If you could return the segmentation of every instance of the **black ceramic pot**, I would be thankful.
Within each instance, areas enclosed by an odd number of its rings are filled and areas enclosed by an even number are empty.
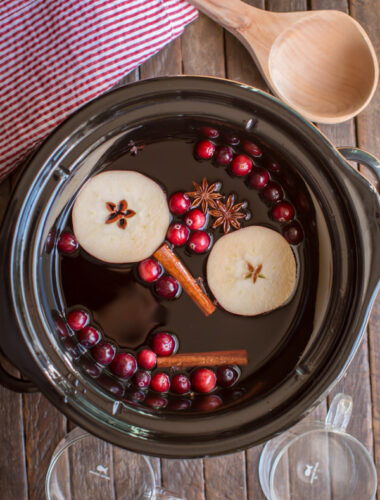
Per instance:
[[[380,202],[378,193],[346,160],[366,163],[380,179],[380,164],[369,154],[354,148],[336,148],[309,122],[270,95],[244,85],[220,79],[193,77],[176,77],[143,81],[107,94],[82,108],[56,129],[29,161],[10,202],[0,233],[0,347],[7,357],[31,382],[16,381],[2,369],[0,378],[4,385],[19,391],[40,390],[66,415],[82,427],[107,440],[135,451],[168,457],[192,457],[225,453],[260,443],[293,424],[307,413],[330,389],[347,367],[359,344],[378,288],[380,275]],[[189,128],[208,121],[255,138],[284,158],[290,167],[291,177],[304,186],[310,218],[310,232],[304,235],[315,257],[313,267],[304,272],[313,274],[313,294],[306,288],[299,298],[301,308],[309,308],[309,326],[302,351],[287,374],[260,395],[252,380],[226,404],[207,412],[180,413],[166,409],[147,410],[134,403],[133,397],[120,401],[77,367],[77,346],[62,343],[55,333],[56,314],[63,314],[61,293],[56,281],[58,260],[49,246],[53,227],[58,233],[76,194],[87,178],[118,156],[126,142],[152,138],[157,140],[176,135],[185,136]],[[292,343],[288,342],[282,355],[292,355]],[[104,388],[113,383],[102,378]]]

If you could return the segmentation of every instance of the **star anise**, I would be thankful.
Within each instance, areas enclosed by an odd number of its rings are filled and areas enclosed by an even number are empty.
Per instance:
[[[106,224],[110,224],[116,221],[119,228],[124,229],[127,227],[128,220],[127,219],[132,217],[137,213],[132,210],[128,210],[128,204],[126,200],[121,200],[118,205],[118,206],[114,203],[110,202],[106,202],[107,209],[110,213],[109,217],[106,220]]]
[[[193,208],[197,207],[200,205],[203,212],[206,214],[209,207],[213,208],[217,208],[216,201],[223,197],[220,193],[216,192],[220,184],[216,182],[210,185],[208,183],[207,179],[203,178],[201,185],[193,181],[194,191],[186,193],[189,197],[193,199],[191,206]]]
[[[229,231],[231,226],[239,230],[241,225],[239,219],[245,218],[246,214],[240,211],[244,204],[243,202],[241,203],[234,204],[234,199],[233,195],[229,195],[225,204],[218,200],[216,202],[216,209],[210,210],[210,215],[215,218],[215,220],[212,226],[213,230],[219,226],[223,225],[223,230],[225,234]]]

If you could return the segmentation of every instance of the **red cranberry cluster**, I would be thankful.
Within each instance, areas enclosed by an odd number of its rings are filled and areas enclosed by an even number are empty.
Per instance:
[[[182,246],[186,244],[189,249],[195,253],[200,254],[206,252],[211,247],[211,235],[203,229],[207,223],[207,218],[203,212],[198,208],[190,209],[190,198],[185,192],[177,192],[172,194],[169,200],[169,209],[174,216],[183,217],[183,222],[174,221],[169,228],[167,234],[167,239],[173,246]]]
[[[169,300],[177,298],[181,292],[181,287],[178,281],[173,277],[165,273],[164,274],[164,269],[158,261],[152,257],[150,257],[140,262],[137,268],[138,274],[142,281],[149,284],[153,284],[153,288],[156,294],[160,297]]]
[[[201,134],[207,139],[202,139],[195,144],[195,154],[198,159],[207,160],[213,159],[217,165],[228,167],[231,174],[236,176],[243,177],[249,175],[246,182],[251,186],[262,191],[262,196],[264,200],[272,205],[270,214],[273,219],[281,223],[287,223],[282,232],[284,236],[290,244],[298,244],[303,238],[303,232],[299,223],[293,220],[295,216],[295,211],[293,205],[288,201],[284,200],[284,193],[282,188],[277,182],[270,180],[270,172],[276,174],[280,172],[281,168],[277,162],[273,161],[268,162],[267,168],[255,165],[254,161],[262,157],[263,153],[260,147],[248,140],[243,140],[240,145],[240,140],[236,135],[230,134],[224,134],[223,137],[225,144],[218,145],[214,142],[220,135],[217,129],[209,127],[201,127]],[[237,153],[232,146],[240,146],[244,153]]]

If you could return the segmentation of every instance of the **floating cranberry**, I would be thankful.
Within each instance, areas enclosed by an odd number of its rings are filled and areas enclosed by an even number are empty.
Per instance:
[[[57,318],[56,317],[55,322],[56,331],[60,337],[65,338],[68,336],[68,331],[66,325],[62,319],[61,318]]]
[[[111,371],[117,376],[121,378],[126,379],[130,378],[136,372],[137,368],[137,362],[135,358],[132,354],[128,353],[120,353],[115,356],[110,366]]]
[[[182,215],[186,213],[189,209],[190,207],[190,199],[187,194],[186,194],[182,192],[176,192],[170,197],[169,202],[169,208],[172,213],[176,215]]]
[[[227,144],[234,146],[237,146],[240,142],[240,138],[236,135],[232,133],[228,133],[228,132],[223,134],[223,138]]]
[[[216,384],[216,377],[215,373],[211,370],[207,368],[197,368],[193,373],[191,377],[191,381],[192,387],[195,391],[202,393],[206,393],[210,392],[215,388]]]
[[[118,381],[107,375],[103,373],[97,380],[100,385],[109,392],[119,397],[122,397],[124,393],[124,388],[122,384]]]
[[[148,396],[147,396],[145,400],[145,404],[153,408],[158,409],[162,409],[166,407],[169,401],[165,398],[160,396],[150,395]]]
[[[284,201],[277,203],[272,209],[271,213],[273,218],[278,221],[281,222],[287,222],[294,218],[294,209],[292,205],[288,202]]]
[[[68,352],[73,358],[78,359],[81,355],[80,346],[74,342],[72,338],[68,337],[63,340],[63,344],[65,348]]]
[[[78,248],[78,243],[76,239],[72,233],[68,232],[63,232],[60,236],[58,242],[58,248],[62,253],[71,254],[75,252]]]
[[[242,143],[243,150],[248,154],[256,158],[261,157],[262,155],[262,151],[259,146],[258,146],[252,142],[245,139]]]
[[[92,360],[86,357],[82,357],[79,362],[84,372],[93,378],[98,378],[101,373],[102,369]]]
[[[167,240],[171,243],[176,246],[181,246],[185,244],[189,236],[190,232],[187,226],[181,223],[174,223],[168,228],[167,235]]]
[[[125,393],[124,400],[125,402],[130,403],[142,403],[144,400],[146,395],[143,391],[139,390],[136,390],[130,389]]]
[[[210,411],[214,410],[220,406],[221,406],[223,402],[220,396],[216,395],[209,395],[205,396],[201,396],[199,397],[195,400],[193,405],[194,409],[204,411]]]
[[[291,244],[297,244],[301,242],[303,238],[303,231],[299,223],[295,221],[285,227],[283,231],[283,235],[287,241]]]
[[[168,392],[170,388],[170,379],[169,377],[166,373],[160,372],[154,374],[151,380],[151,387],[154,391],[164,393]]]
[[[176,350],[177,346],[177,342],[175,338],[172,334],[165,332],[159,332],[154,334],[151,342],[153,351],[159,356],[168,356],[172,354]]]
[[[196,208],[191,210],[190,211],[185,217],[185,222],[188,227],[193,230],[197,230],[203,228],[206,222],[206,217],[200,209]]]
[[[217,384],[224,388],[230,387],[234,384],[235,384],[239,377],[239,372],[237,368],[233,366],[220,366],[217,370]]]
[[[220,146],[216,149],[215,154],[215,158],[216,162],[220,165],[226,165],[230,164],[233,158],[233,151],[231,147],[229,146]]]
[[[55,229],[51,229],[48,234],[46,239],[45,246],[45,251],[49,254],[52,250],[54,246],[54,244],[56,233]]]
[[[88,348],[96,345],[101,339],[101,333],[95,328],[90,326],[86,326],[78,332],[78,340],[83,346]]]
[[[278,173],[281,171],[281,167],[279,163],[275,161],[270,161],[267,163],[267,167],[269,171],[274,173]]]
[[[163,298],[168,299],[172,299],[176,298],[179,293],[180,289],[179,284],[176,279],[168,275],[163,275],[155,284],[155,290],[157,294]]]
[[[133,376],[132,381],[135,386],[141,389],[147,388],[149,385],[151,380],[151,376],[149,372],[140,370],[138,370]]]
[[[238,154],[240,155],[235,156],[231,164],[231,171],[234,175],[239,176],[244,176],[250,173],[252,169],[253,163],[252,165],[252,160],[247,156],[242,154]]]
[[[146,370],[150,370],[154,368],[156,364],[157,358],[157,356],[152,350],[148,349],[144,349],[139,352],[137,356],[137,360],[139,367],[140,367]]]
[[[163,273],[163,269],[161,265],[158,261],[153,258],[147,258],[139,263],[138,268],[138,272],[141,279],[147,283],[151,283],[157,280]]]
[[[196,253],[203,253],[209,249],[211,242],[211,238],[209,234],[204,231],[198,230],[191,233],[188,241],[188,245],[191,250]]]
[[[267,184],[263,191],[263,195],[266,200],[272,203],[274,203],[280,201],[283,197],[283,191],[281,187],[278,183],[272,181]]]
[[[217,129],[206,126],[202,126],[200,130],[203,136],[213,139],[217,138],[219,136],[219,132]]]
[[[263,168],[257,168],[250,174],[249,179],[249,184],[253,187],[257,189],[262,189],[266,187],[269,181],[269,174],[267,170]]]
[[[177,411],[181,411],[185,410],[190,409],[191,405],[192,404],[190,399],[187,399],[179,397],[172,397],[169,402],[168,407],[168,409]]]
[[[77,331],[78,331],[85,327],[89,321],[89,315],[86,311],[79,309],[75,309],[70,312],[67,318],[68,325],[69,325],[72,330]]]
[[[195,149],[196,156],[201,159],[208,159],[212,158],[215,152],[215,144],[212,142],[208,140],[201,140],[196,144]]]
[[[115,356],[116,350],[114,346],[105,342],[103,342],[98,344],[92,348],[91,353],[96,362],[102,365],[107,365],[111,363]]]
[[[185,394],[189,392],[190,390],[190,381],[188,377],[186,375],[182,374],[177,374],[172,378],[171,385],[171,390],[176,393],[179,394]]]

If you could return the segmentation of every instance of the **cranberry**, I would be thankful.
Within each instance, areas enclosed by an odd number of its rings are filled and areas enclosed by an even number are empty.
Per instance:
[[[146,397],[145,402],[150,407],[158,409],[167,407],[168,401],[166,398],[160,396],[150,395]]]
[[[182,192],[177,192],[172,195],[171,196],[169,200],[169,208],[172,213],[176,215],[182,215],[186,213],[189,209],[190,207],[190,199],[187,194],[186,194]]]
[[[269,182],[263,191],[263,195],[266,200],[272,203],[279,201],[283,198],[283,191],[281,187],[278,183],[274,182]]]
[[[58,242],[58,248],[62,253],[71,254],[75,252],[78,248],[78,243],[76,239],[72,233],[68,232],[63,232],[60,236]]]
[[[154,352],[159,356],[168,356],[172,354],[176,350],[177,344],[175,337],[172,334],[164,332],[157,332],[152,338],[152,348]]]
[[[249,181],[250,185],[257,189],[262,189],[266,187],[269,181],[269,174],[267,170],[263,168],[257,168],[251,173],[249,177]]]
[[[97,344],[101,339],[101,334],[98,330],[93,327],[89,326],[86,326],[78,332],[78,341],[85,347],[91,347]]]
[[[190,408],[191,406],[191,400],[179,397],[173,398],[175,397],[172,397],[169,402],[168,409],[177,411],[186,410]]]
[[[154,391],[159,392],[165,393],[169,391],[170,387],[170,380],[169,376],[165,373],[161,372],[159,372],[154,374],[151,380],[151,387]]]
[[[274,161],[270,161],[267,163],[267,167],[269,171],[275,173],[279,173],[281,170],[281,168],[278,162]]]
[[[212,142],[208,140],[201,140],[196,144],[195,149],[196,156],[201,159],[208,159],[212,158],[215,152],[215,144]]]
[[[146,282],[151,283],[157,280],[163,273],[163,269],[161,265],[158,261],[153,258],[147,258],[139,263],[138,268],[138,272],[141,279]]]
[[[293,223],[287,225],[284,229],[283,231],[283,235],[287,241],[291,244],[297,244],[301,242],[303,238],[303,232],[301,227],[298,222],[291,222]]]
[[[80,361],[80,364],[84,372],[93,378],[98,378],[101,373],[102,369],[92,360],[86,357],[82,357]]]
[[[54,246],[54,244],[56,233],[55,229],[51,229],[48,234],[46,239],[45,246],[45,251],[49,254],[52,250]]]
[[[178,394],[185,394],[189,392],[190,390],[190,381],[188,377],[186,375],[182,374],[176,374],[172,379],[171,383],[171,387],[172,391]]]
[[[284,201],[277,203],[272,209],[271,213],[273,218],[278,221],[281,222],[287,222],[294,218],[294,209],[292,205],[288,202]]]
[[[239,372],[237,368],[233,366],[220,366],[217,370],[217,384],[224,388],[231,387],[238,380],[239,376]]]
[[[194,409],[200,410],[203,411],[210,411],[214,410],[220,406],[223,402],[220,396],[216,395],[206,395],[208,396],[204,396],[198,397],[194,402],[194,406],[193,404]]]
[[[181,246],[185,244],[189,236],[189,229],[184,224],[180,223],[174,223],[168,228],[167,235],[167,240],[171,243],[176,246]]]
[[[155,286],[155,290],[158,295],[166,299],[174,299],[179,294],[180,288],[179,284],[176,279],[169,275],[165,275],[156,282]]]
[[[191,377],[191,381],[193,389],[198,392],[205,393],[211,392],[215,388],[216,384],[216,377],[215,373],[211,370],[207,368],[197,368],[193,373]]]
[[[81,355],[80,346],[74,342],[72,338],[68,337],[63,340],[63,344],[66,349],[71,356],[76,359],[78,359]]]
[[[216,162],[220,165],[227,165],[231,163],[233,156],[233,151],[231,147],[229,146],[219,146],[216,150],[215,154],[215,158]]]
[[[206,217],[200,209],[196,208],[191,210],[190,211],[185,217],[185,222],[188,227],[193,230],[197,230],[203,228],[206,222]]]
[[[134,375],[132,379],[133,384],[140,389],[143,389],[148,387],[150,383],[151,379],[151,376],[149,372],[145,371],[139,370]]]
[[[137,356],[137,360],[139,367],[144,368],[142,369],[150,370],[154,368],[156,364],[157,356],[152,350],[148,349],[144,349],[139,352]]]
[[[124,397],[124,400],[129,404],[133,402],[136,403],[141,403],[143,402],[145,398],[145,394],[143,391],[139,390],[133,390],[129,389],[126,393]]]
[[[191,250],[196,253],[202,253],[206,251],[210,247],[211,241],[210,235],[204,231],[198,230],[193,232],[192,232],[190,236],[188,241],[188,245]]]
[[[75,309],[70,312],[67,319],[68,324],[72,330],[76,331],[80,330],[86,326],[89,320],[89,315],[86,311],[78,309]]]
[[[107,365],[111,363],[115,356],[116,351],[114,346],[105,342],[103,342],[98,344],[92,348],[91,353],[96,362],[102,365]]]
[[[137,370],[137,363],[135,358],[132,354],[128,353],[120,353],[115,356],[110,366],[111,371],[116,375],[121,378],[126,379],[130,378]]]
[[[261,156],[262,156],[262,151],[257,145],[250,141],[246,140],[245,139],[242,143],[243,150],[248,154],[252,156],[257,158]]]
[[[240,155],[235,156],[231,164],[231,171],[234,175],[239,176],[244,176],[251,172],[252,168],[252,160],[247,156],[242,154],[238,154]]]
[[[100,385],[105,389],[111,393],[119,397],[122,397],[124,393],[124,388],[122,384],[116,380],[109,376],[103,373],[97,380]]]
[[[235,146],[239,144],[240,142],[240,138],[234,134],[232,133],[224,133],[223,136],[224,140],[230,145]]]
[[[68,336],[68,331],[66,325],[62,319],[61,318],[57,318],[56,317],[55,322],[56,331],[60,337],[64,338]]]
[[[219,132],[218,130],[207,126],[203,126],[200,130],[203,136],[213,139],[217,138],[219,136]]]

